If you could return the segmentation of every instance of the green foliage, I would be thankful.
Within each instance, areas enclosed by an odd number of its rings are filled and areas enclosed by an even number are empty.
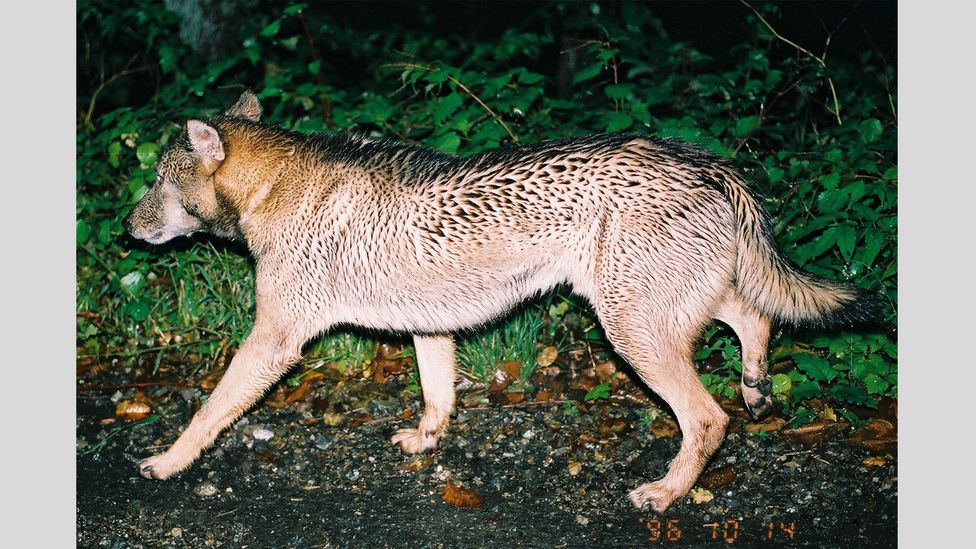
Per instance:
[[[854,64],[828,58],[825,66],[775,38],[743,7],[744,33],[724,59],[713,58],[690,44],[668,38],[651,4],[615,3],[594,14],[586,3],[542,4],[534,8],[532,27],[512,28],[492,39],[470,40],[400,26],[381,33],[347,27],[331,16],[329,3],[246,4],[249,14],[235,30],[238,48],[211,60],[194,53],[179,39],[178,19],[160,2],[115,3],[83,1],[78,3],[77,262],[78,345],[84,355],[117,356],[126,369],[142,358],[160,360],[162,349],[211,357],[243,341],[253,314],[252,269],[241,249],[204,239],[186,240],[151,249],[123,235],[121,219],[154,181],[153,163],[187,117],[221,113],[246,86],[259,93],[267,120],[302,132],[352,129],[461,154],[570,135],[623,130],[689,139],[735,161],[762,195],[785,253],[805,270],[824,277],[851,281],[882,295],[889,302],[878,333],[779,334],[773,340],[773,391],[799,418],[804,401],[820,396],[851,405],[872,406],[883,396],[897,396],[895,328],[897,299],[897,122],[894,66],[868,50]],[[583,318],[587,341],[597,347],[603,334],[574,298],[524,310],[508,322],[460,342],[459,361],[478,378],[491,377],[499,360],[519,359],[524,380],[532,373],[538,338],[554,338],[564,325]],[[709,366],[702,378],[710,390],[729,396],[742,369],[738,341],[727,327],[707,329],[696,359]],[[334,333],[309,347],[309,354],[362,362],[376,346],[369,338]],[[556,26],[571,38],[574,61],[561,81]],[[766,5],[763,14],[775,26],[778,20],[776,5]],[[836,90],[839,112],[835,112],[828,77]]]
[[[588,391],[587,392],[584,397],[584,402],[588,402],[594,400],[607,400],[610,396],[610,382],[604,382],[595,386]]]
[[[457,358],[460,369],[474,379],[489,384],[502,362],[516,359],[520,364],[520,382],[527,382],[536,367],[536,348],[543,322],[542,311],[537,307],[528,307],[505,322],[489,329],[476,332],[460,340],[457,347]]]

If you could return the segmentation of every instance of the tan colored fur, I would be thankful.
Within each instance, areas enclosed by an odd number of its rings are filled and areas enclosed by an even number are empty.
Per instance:
[[[701,384],[692,360],[692,347],[702,328],[715,317],[731,325],[744,343],[743,396],[756,416],[770,409],[766,348],[771,314],[791,320],[815,319],[852,303],[856,294],[849,287],[803,275],[779,256],[764,229],[765,215],[733,168],[695,147],[633,135],[590,136],[463,158],[345,136],[304,136],[257,123],[261,105],[247,92],[227,114],[205,122],[189,121],[187,135],[164,153],[157,169],[161,179],[125,222],[133,235],[156,243],[200,229],[245,242],[256,260],[256,315],[252,332],[211,396],[170,449],[139,464],[144,476],[163,479],[188,467],[225,427],[252,406],[287,369],[307,340],[341,323],[414,334],[426,410],[417,429],[402,429],[391,439],[410,454],[435,447],[454,406],[454,344],[450,333],[485,324],[525,299],[565,282],[591,302],[614,348],[674,410],[683,434],[682,446],[665,477],[631,491],[632,503],[662,511],[688,491],[724,436],[728,418]]]

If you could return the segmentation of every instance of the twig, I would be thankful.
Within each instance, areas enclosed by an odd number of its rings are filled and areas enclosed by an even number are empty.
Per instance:
[[[130,69],[131,65],[138,59],[138,53],[130,59],[121,71],[112,75],[106,80],[102,80],[92,93],[84,119],[84,125],[90,125],[96,103],[97,97],[106,87],[122,77],[149,69],[148,64],[134,69]]]
[[[778,33],[762,16],[754,7],[745,0],[740,0],[741,3],[750,9],[767,29],[771,32],[774,37],[815,60],[824,68],[826,68],[825,55],[826,57],[826,50],[823,57],[819,57],[806,49]],[[835,87],[831,76],[826,76],[827,80],[832,96],[834,104],[834,112],[838,125],[842,125],[842,120],[840,114],[840,109]]]
[[[518,143],[518,139],[508,126],[494,110],[493,110],[473,92],[466,86],[456,78],[448,74],[447,78],[471,97],[499,124],[500,124],[510,137],[514,143]],[[423,70],[429,72],[434,72],[438,69],[429,66],[412,63],[395,63],[384,66],[400,68],[413,68]]]

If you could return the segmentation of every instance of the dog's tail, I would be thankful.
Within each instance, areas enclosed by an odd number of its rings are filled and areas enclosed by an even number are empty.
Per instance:
[[[824,279],[801,271],[777,248],[767,214],[749,188],[732,176],[721,177],[720,182],[734,209],[736,228],[737,256],[735,272],[737,291],[767,315],[792,324],[823,328],[835,326],[848,326],[878,320],[882,301],[877,296],[852,284]]]

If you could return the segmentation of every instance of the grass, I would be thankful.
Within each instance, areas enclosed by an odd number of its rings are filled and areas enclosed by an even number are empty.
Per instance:
[[[457,357],[460,370],[473,380],[485,383],[490,383],[499,365],[505,361],[516,360],[520,363],[520,381],[524,383],[531,377],[536,367],[536,349],[540,334],[544,325],[543,310],[537,305],[532,305],[520,311],[504,323],[492,327],[485,331],[472,334],[460,340],[457,349]]]

